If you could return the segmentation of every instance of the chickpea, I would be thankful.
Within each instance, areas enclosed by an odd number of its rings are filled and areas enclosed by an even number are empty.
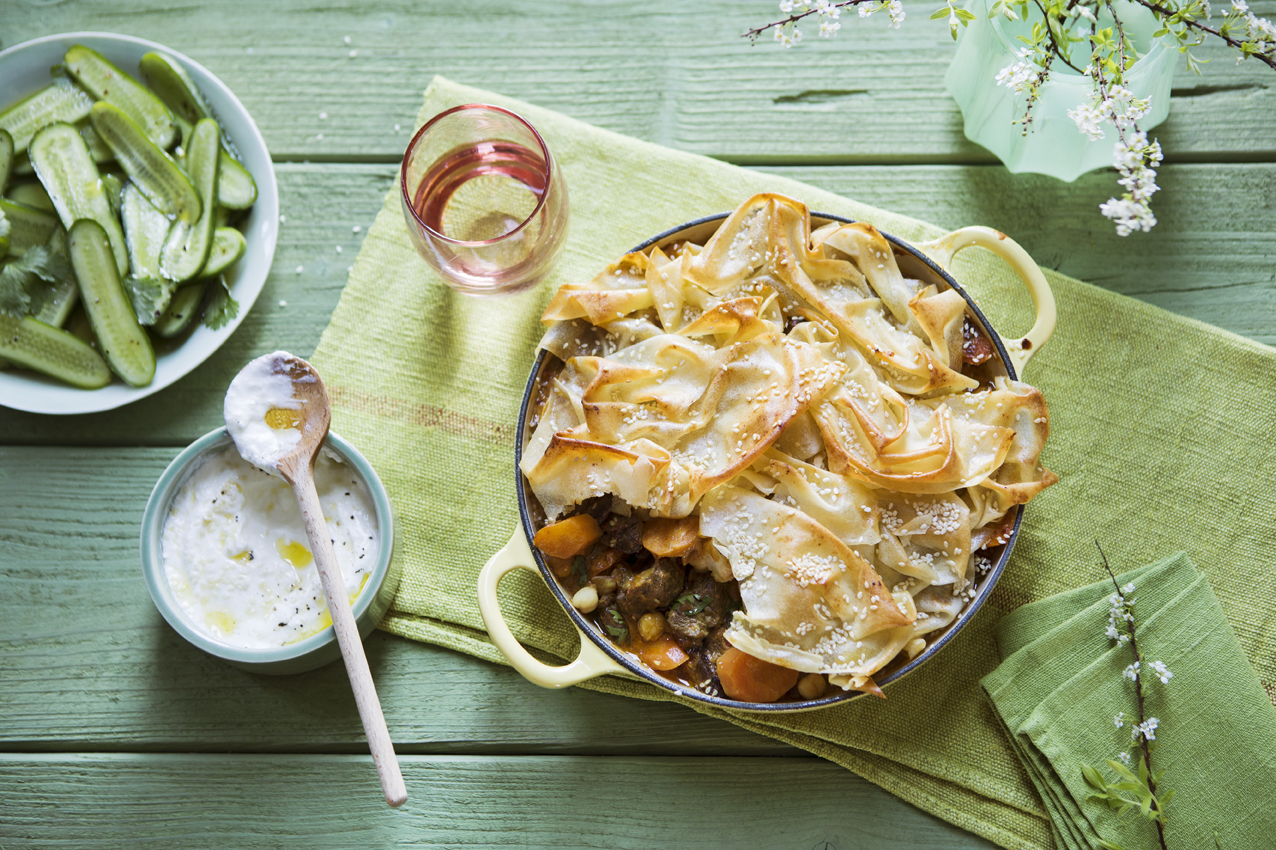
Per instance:
[[[599,600],[598,593],[592,585],[587,584],[583,587],[572,597],[571,602],[573,606],[579,611],[583,613],[589,613],[595,610]]]
[[[663,614],[654,611],[644,614],[640,619],[638,625],[638,630],[641,638],[645,641],[652,641],[657,639],[664,633],[665,627],[665,618]]]
[[[823,675],[816,673],[810,673],[801,677],[798,682],[798,690],[803,699],[810,700],[818,699],[825,693],[827,681]]]
[[[616,580],[611,576],[597,576],[592,581],[595,588],[599,596],[604,596],[615,592],[617,585]]]

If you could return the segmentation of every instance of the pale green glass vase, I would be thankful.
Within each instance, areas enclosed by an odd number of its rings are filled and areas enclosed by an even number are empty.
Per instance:
[[[1103,123],[1104,138],[1092,141],[1077,128],[1067,111],[1091,100],[1092,81],[1056,60],[1033,113],[1027,135],[1015,121],[1023,115],[1026,97],[996,83],[997,73],[1018,60],[1017,51],[1024,45],[1015,36],[1030,34],[1032,20],[1009,21],[1002,16],[989,20],[989,0],[968,0],[967,8],[977,16],[959,35],[956,54],[945,78],[945,86],[962,111],[966,137],[994,153],[1013,172],[1040,172],[1068,182],[1089,171],[1112,165],[1116,131],[1110,122]],[[1168,115],[1176,52],[1151,36],[1160,26],[1152,11],[1125,0],[1116,0],[1116,10],[1141,57],[1126,75],[1126,84],[1137,98],[1151,97],[1149,113],[1138,124],[1145,131],[1162,122]],[[1080,44],[1073,49],[1079,57],[1086,53]]]

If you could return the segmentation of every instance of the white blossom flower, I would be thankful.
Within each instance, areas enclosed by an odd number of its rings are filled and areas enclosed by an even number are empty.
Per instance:
[[[1104,113],[1091,104],[1082,104],[1072,110],[1068,111],[1067,115],[1075,122],[1079,130],[1083,133],[1092,141],[1104,138],[1104,132],[1101,126],[1106,118]]]
[[[841,26],[840,22],[827,18],[821,19],[818,35],[821,38],[831,38],[839,30]]]
[[[1125,715],[1124,712],[1120,712],[1114,716],[1114,722],[1117,729],[1123,728],[1124,724],[1124,719]]]
[[[1159,726],[1159,721],[1156,717],[1151,717],[1139,724],[1136,724],[1132,731],[1132,738],[1136,741],[1144,740],[1151,741],[1156,739],[1155,731]]]
[[[906,18],[906,14],[903,9],[901,0],[890,0],[887,10],[891,23],[892,27],[898,29]]]
[[[1121,762],[1127,766],[1130,766],[1131,760],[1129,753],[1123,750],[1117,757]]]
[[[1133,681],[1137,681],[1140,668],[1140,662],[1136,661],[1134,663],[1126,667],[1123,673],[1124,677]]]
[[[1150,662],[1149,667],[1155,672],[1162,683],[1164,684],[1168,683],[1168,680],[1173,677],[1173,674],[1162,661],[1158,661]]]

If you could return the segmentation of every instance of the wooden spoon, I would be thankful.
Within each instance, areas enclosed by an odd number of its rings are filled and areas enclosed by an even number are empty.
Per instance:
[[[285,375],[291,380],[293,401],[300,402],[300,408],[271,408],[265,416],[271,428],[295,428],[301,431],[300,439],[294,448],[277,461],[274,468],[292,488],[298,502],[326,599],[328,609],[386,801],[395,808],[406,801],[407,793],[366,658],[314,482],[314,464],[329,430],[331,410],[326,388],[314,368],[307,361],[279,351],[270,364],[275,373]],[[246,449],[237,442],[237,447],[243,454]]]

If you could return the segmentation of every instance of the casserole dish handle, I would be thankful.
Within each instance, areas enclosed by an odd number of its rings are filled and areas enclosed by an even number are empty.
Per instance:
[[[562,667],[552,667],[537,660],[519,643],[503,618],[497,596],[498,585],[504,576],[516,569],[527,569],[540,575],[525,535],[520,527],[505,547],[496,553],[480,571],[478,586],[478,597],[480,613],[490,637],[513,667],[527,679],[537,685],[548,688],[564,688],[603,674],[625,672],[623,667],[604,653],[589,637],[577,629],[580,637],[580,653],[574,661]]]
[[[947,271],[951,271],[951,263],[956,254],[966,248],[974,246],[986,248],[999,256],[1013,268],[1028,288],[1036,309],[1036,320],[1030,331],[1019,340],[1004,338],[1010,358],[1020,379],[1028,361],[1050,337],[1055,329],[1057,312],[1052,290],[1038,266],[1021,246],[1001,232],[986,227],[972,226],[959,229],[932,241],[917,246]]]

